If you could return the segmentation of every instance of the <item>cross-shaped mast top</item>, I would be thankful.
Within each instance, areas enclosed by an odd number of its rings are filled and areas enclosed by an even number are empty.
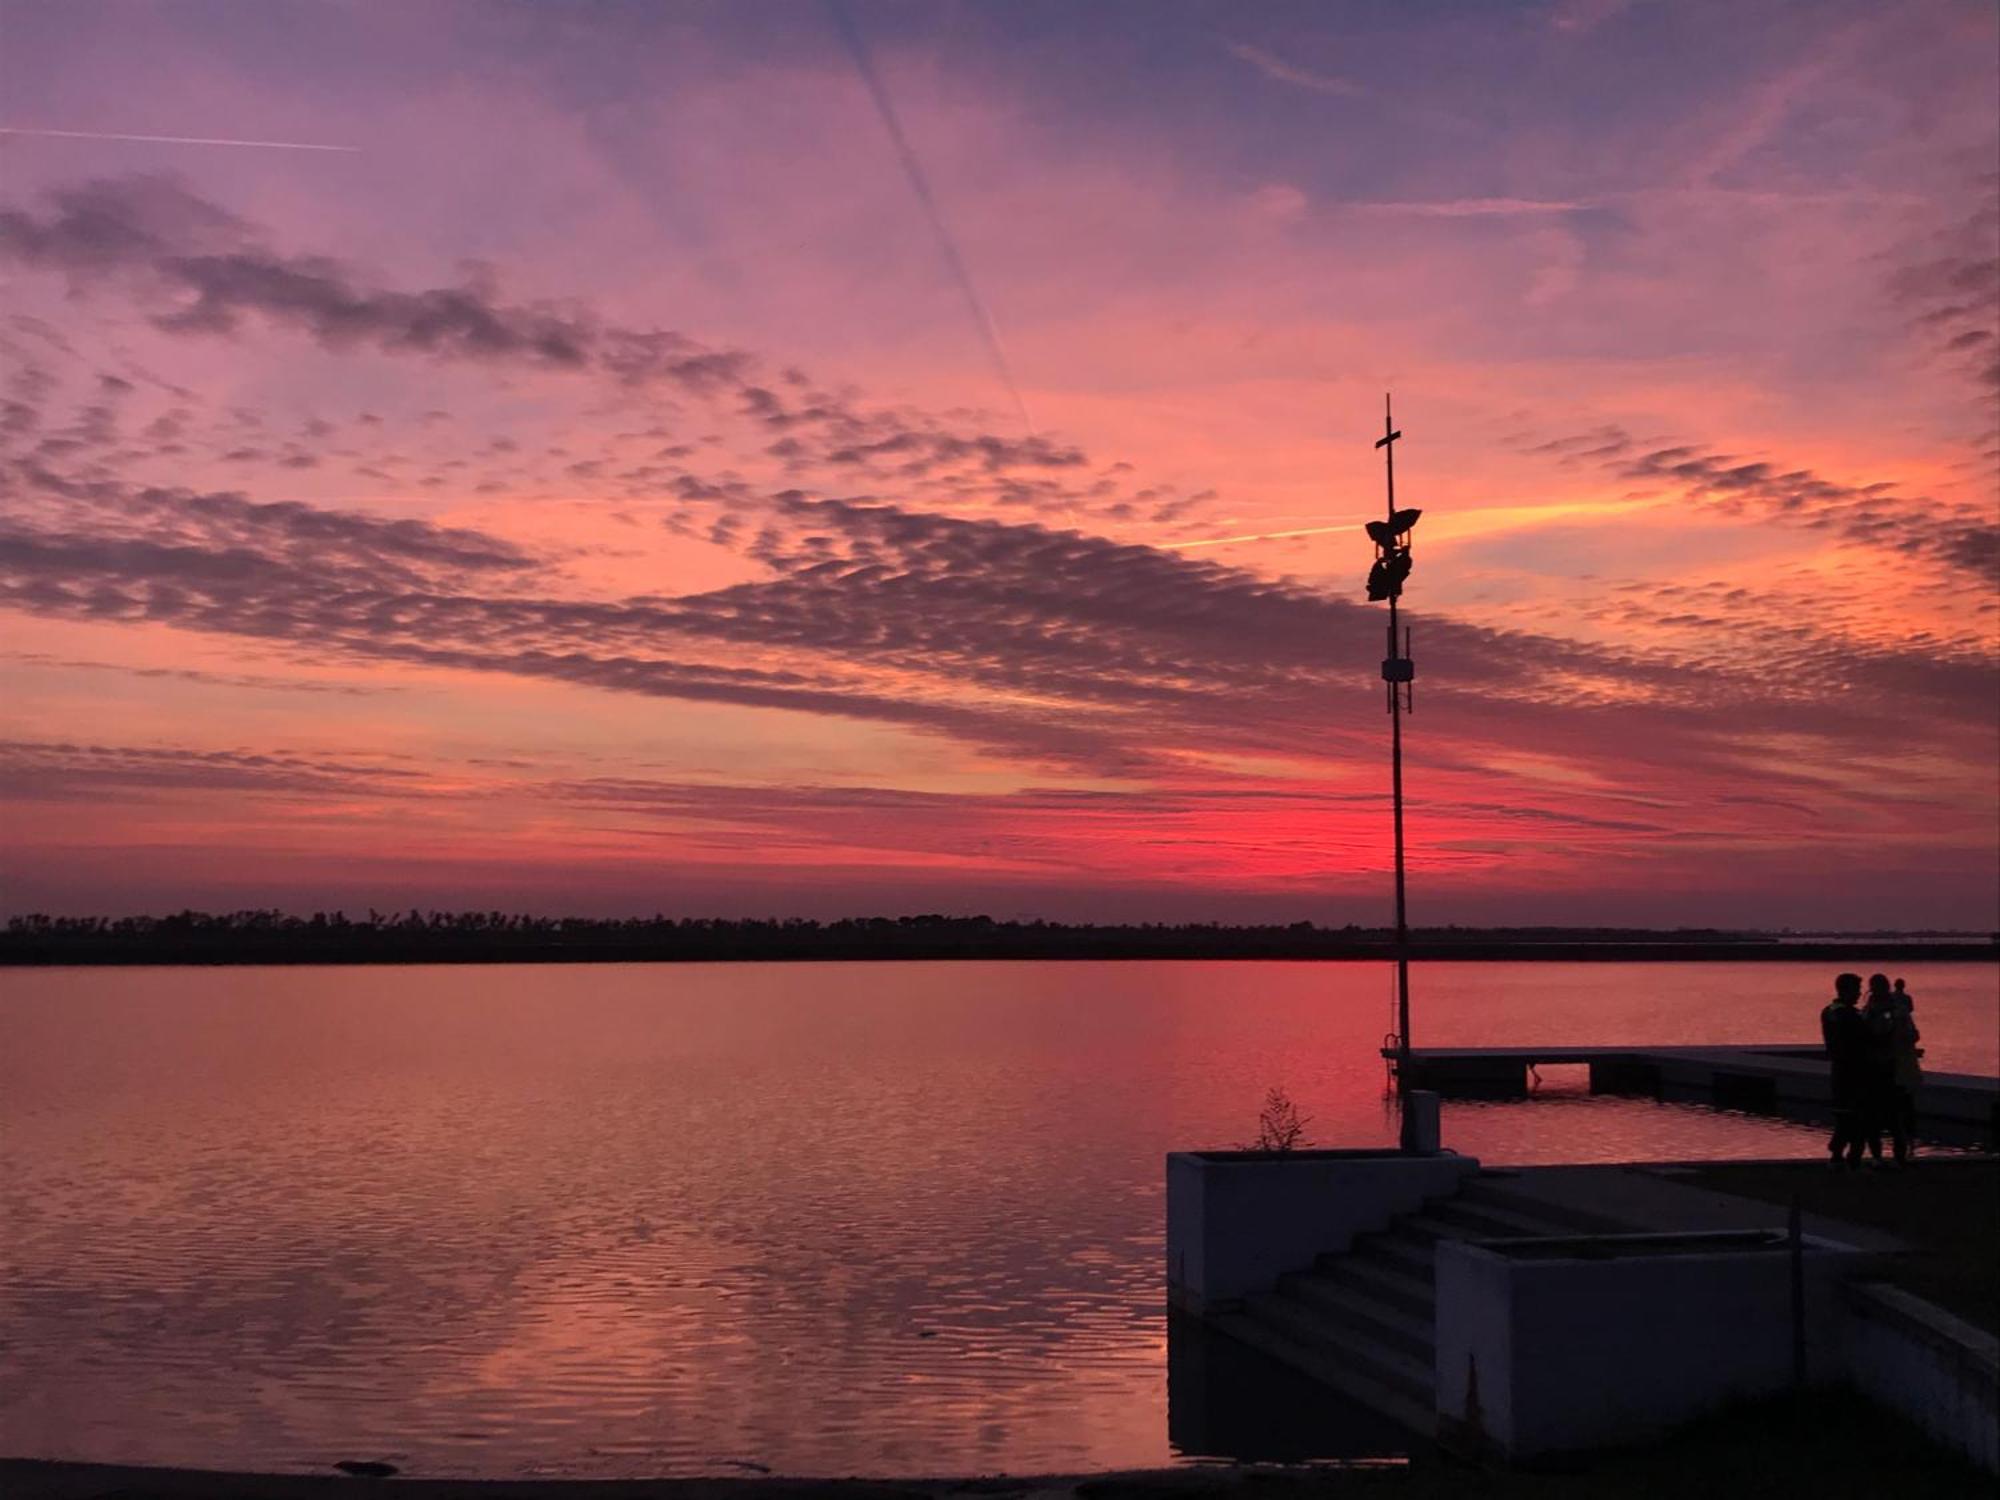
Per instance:
[[[1384,450],[1387,478],[1387,511],[1392,518],[1395,511],[1393,469],[1393,443],[1403,435],[1393,425],[1390,394],[1385,392],[1385,435],[1373,445]]]
[[[1385,392],[1385,436],[1373,445],[1379,448],[1387,445],[1400,438],[1402,434],[1393,428],[1393,422],[1391,414],[1391,396]]]

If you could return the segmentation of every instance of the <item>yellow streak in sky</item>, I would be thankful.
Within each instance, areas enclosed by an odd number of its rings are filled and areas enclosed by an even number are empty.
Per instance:
[[[1361,530],[1359,523],[1341,525],[1250,534],[1182,542],[1166,542],[1155,544],[1160,550],[1185,550],[1193,548],[1255,542],[1294,537]]]
[[[1454,540],[1517,529],[1529,529],[1545,523],[1567,519],[1607,520],[1639,511],[1665,508],[1665,503],[1657,498],[1608,500],[1590,499],[1524,505],[1487,507],[1465,510],[1441,510],[1427,514],[1423,532],[1430,540]]]
[[[1610,501],[1592,500],[1558,502],[1538,505],[1491,507],[1459,512],[1441,511],[1426,525],[1425,534],[1437,541],[1483,535],[1570,517],[1606,518],[1661,506],[1660,500],[1647,499]],[[1160,550],[1183,550],[1361,530],[1360,523],[1244,534],[1182,542],[1153,543]]]

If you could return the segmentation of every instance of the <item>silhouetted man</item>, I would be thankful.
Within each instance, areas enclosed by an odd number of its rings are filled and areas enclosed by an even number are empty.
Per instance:
[[[1834,1126],[1828,1149],[1833,1165],[1859,1170],[1868,1130],[1867,1116],[1876,1047],[1867,1022],[1857,1007],[1863,982],[1858,974],[1844,972],[1836,977],[1834,999],[1821,1012],[1822,1034],[1829,1060]]]

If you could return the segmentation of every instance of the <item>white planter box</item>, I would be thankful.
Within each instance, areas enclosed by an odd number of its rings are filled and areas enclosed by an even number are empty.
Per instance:
[[[1793,1329],[1790,1255],[1782,1234],[1735,1232],[1439,1243],[1436,1262],[1436,1376],[1440,1434],[1466,1447],[1492,1449],[1514,1460],[1643,1440],[1730,1400],[1782,1391],[1793,1379]],[[1836,1285],[1868,1258],[1850,1247],[1807,1237],[1803,1256],[1809,1380],[1838,1379],[1844,1362]]]

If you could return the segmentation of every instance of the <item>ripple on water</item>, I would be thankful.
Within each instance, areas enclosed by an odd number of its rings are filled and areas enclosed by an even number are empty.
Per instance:
[[[0,984],[0,1278],[0,1452],[286,1470],[362,1456],[442,1475],[993,1472],[1147,1465],[1171,1461],[1161,1272],[1162,1153],[1245,1138],[1268,1086],[1287,1086],[1322,1141],[1388,1141],[1395,1131],[1378,1058],[1381,973],[1368,965],[1014,965],[1008,964],[11,973]],[[1556,1081],[1533,1103],[1448,1107],[1447,1140],[1491,1161],[1809,1154],[1819,1134],[1766,1119],[1588,1096]],[[1440,1040],[1611,1040],[1659,1040],[1688,983],[1671,965],[1600,968],[1426,966],[1426,1020]],[[1708,965],[1699,973],[1718,1041],[1807,1035],[1821,976],[1768,965]],[[1992,974],[1912,973],[1936,1063],[1991,1068]]]

